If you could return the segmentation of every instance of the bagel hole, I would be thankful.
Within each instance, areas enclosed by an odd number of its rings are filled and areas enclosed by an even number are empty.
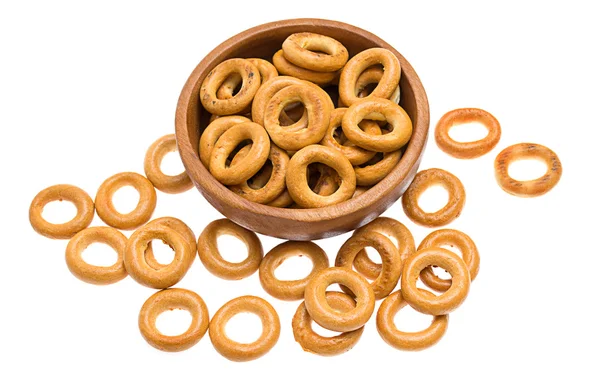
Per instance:
[[[115,192],[112,198],[113,205],[117,212],[123,214],[127,214],[133,211],[137,206],[139,202],[140,198],[139,192],[132,186],[127,185],[120,188]]]
[[[308,276],[311,272],[313,268],[313,264],[311,259],[305,256],[300,255],[296,256],[291,256],[283,261],[282,264],[275,269],[274,274],[277,279],[285,281],[298,280],[302,279]]]
[[[226,161],[226,166],[229,167],[235,156],[245,147],[252,144],[252,140],[244,140],[235,147],[228,157]],[[237,159],[239,159],[242,157],[240,156],[241,157]]]
[[[381,255],[379,253],[375,248],[367,246],[365,249],[368,256],[374,263],[380,264],[382,263],[381,259]]]
[[[161,264],[166,265],[170,264],[173,260],[175,255],[173,248],[168,244],[161,240],[155,239],[151,241],[151,243],[153,254],[156,261]]]
[[[425,190],[421,195],[418,200],[418,206],[424,211],[428,213],[433,213],[438,211],[444,207],[448,203],[449,195],[447,191],[443,186],[439,185],[432,185]]]
[[[340,332],[330,330],[323,327],[318,324],[314,321],[311,321],[311,327],[314,332],[323,337],[325,337],[329,338],[334,337],[340,335]]]
[[[160,170],[166,175],[170,176],[174,176],[178,175],[184,171],[184,167],[179,154],[175,151],[171,151],[164,156],[161,163]]]
[[[398,311],[394,317],[394,324],[398,330],[405,332],[418,332],[423,330],[427,328],[431,325],[432,320],[432,316],[425,315],[415,310],[410,306],[406,305],[399,311]]]
[[[380,231],[377,231],[387,237],[397,249],[398,248],[400,247],[398,239],[394,236],[384,232]]]
[[[528,159],[524,159],[515,161],[510,163],[508,169],[509,176],[514,179],[520,181],[525,181],[538,179],[546,174],[548,170],[546,163],[539,159],[532,158]]]
[[[297,101],[289,104],[283,109],[288,118],[295,123],[299,121],[302,117],[306,108],[302,102]],[[283,126],[289,126],[294,123],[286,122],[286,117],[280,113],[280,124]]]
[[[105,243],[96,242],[91,244],[83,250],[81,257],[88,264],[101,267],[109,267],[115,264],[118,260],[118,256],[115,250]]]
[[[233,97],[237,95],[241,89],[243,85],[243,81],[240,74],[236,73],[232,73],[234,74],[228,76],[219,84],[218,88],[221,88],[225,82],[229,81],[230,78],[235,77],[237,78],[237,83],[236,87],[232,89],[231,96]],[[225,99],[223,95],[219,96],[219,91],[217,91],[217,98],[220,99]]]
[[[345,135],[341,126],[340,124],[334,131],[333,133],[333,137],[336,142],[341,145],[343,145],[345,146],[348,141],[348,140]]]
[[[268,182],[272,176],[273,168],[272,162],[268,159],[261,169],[251,178],[247,182],[249,187],[256,190],[261,188],[265,186]]]
[[[320,163],[312,163],[307,166],[307,170],[308,184],[311,189],[315,194],[324,195],[330,195],[334,193],[338,190],[341,183],[341,179],[339,175],[335,170],[328,167]],[[331,174],[333,177],[333,181],[327,180],[323,177],[322,179],[323,174]],[[330,189],[325,187],[331,185],[333,186]],[[325,194],[319,194],[320,191]]]
[[[452,280],[452,276],[444,269],[437,266],[432,266],[433,273],[439,278],[442,279]]]
[[[58,200],[47,203],[42,210],[42,217],[48,222],[55,224],[60,224],[68,222],[72,220],[77,214],[77,208],[72,202],[64,200]]]
[[[457,123],[452,125],[448,131],[450,138],[458,142],[464,143],[468,142],[477,141],[482,139],[486,137],[489,133],[488,129],[480,122],[468,122],[464,123]]]
[[[248,256],[248,249],[245,243],[241,240],[234,236],[224,234],[226,235],[220,235],[217,239],[217,244],[219,253],[226,261],[234,263],[239,263],[245,260]]]
[[[260,319],[256,314],[247,312],[242,312],[234,315],[226,324],[225,331],[227,337],[239,343],[248,344],[258,340],[262,333],[262,323]]]
[[[372,93],[375,89],[377,87],[378,83],[370,83],[368,84],[362,88],[357,95],[357,97],[362,98],[366,97]]]
[[[175,336],[183,334],[190,328],[192,321],[192,317],[189,311],[182,309],[174,309],[165,311],[158,315],[156,322],[156,329],[162,334],[166,336]]]

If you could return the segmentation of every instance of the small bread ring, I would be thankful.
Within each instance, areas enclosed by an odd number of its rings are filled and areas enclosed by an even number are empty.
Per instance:
[[[355,93],[358,98],[365,98],[373,91],[366,88],[370,85],[379,83],[383,76],[384,72],[380,67],[370,67],[361,73],[357,80],[356,84]],[[400,102],[401,94],[400,90],[400,86],[398,85],[393,93],[389,98],[389,100],[397,104],[401,103]],[[348,107],[342,102],[341,97],[337,100],[340,107]]]
[[[349,55],[347,49],[338,41],[332,38],[322,35],[313,33],[304,32],[290,35],[282,44],[282,48],[284,56],[290,63],[306,69],[321,72],[333,72],[342,68],[348,60]],[[314,52],[310,50],[319,51]]]
[[[372,186],[384,179],[396,166],[400,160],[402,155],[402,151],[396,150],[398,151],[382,153],[383,157],[380,161],[375,161],[376,157],[370,161],[363,165],[354,167],[357,185],[364,186]]]
[[[174,285],[182,279],[192,265],[195,255],[194,251],[190,249],[190,245],[184,236],[175,230],[165,225],[153,225],[149,227],[145,226],[140,228],[133,233],[129,239],[123,257],[124,263],[128,273],[137,282],[145,286],[157,289],[163,289]],[[174,257],[172,262],[158,269],[152,268],[146,259],[146,251],[150,242],[156,239],[161,240],[170,246],[174,251]]]
[[[259,274],[260,282],[264,290],[272,296],[278,299],[290,301],[303,299],[305,287],[312,278],[319,272],[329,267],[329,261],[326,253],[317,245],[311,242],[305,241],[288,241],[278,245],[265,255],[259,267]],[[288,258],[294,256],[306,256],[311,260],[313,267],[311,271],[305,278],[294,280],[279,280],[275,275],[275,270]]]
[[[208,271],[220,278],[230,280],[238,280],[249,276],[258,270],[263,256],[263,250],[261,242],[255,233],[244,228],[234,223],[228,219],[219,219],[208,224],[199,237],[197,246],[200,259]],[[248,256],[244,261],[237,263],[225,261],[219,252],[217,241],[218,237],[225,234],[233,236],[239,239],[247,246],[248,252]]]
[[[433,315],[443,315],[452,312],[462,304],[468,295],[471,279],[470,281],[469,271],[464,261],[457,255],[447,250],[436,247],[431,247],[417,251],[407,259],[404,266],[401,279],[401,290],[406,301],[416,310],[423,313]],[[438,266],[450,273],[452,277],[452,283],[450,288],[446,291],[438,296],[433,297],[423,294],[421,289],[417,288],[416,283],[422,270],[429,266]]]
[[[261,86],[257,92],[252,104],[252,120],[260,125],[264,125],[264,117],[266,108],[272,97],[283,88],[292,85],[304,84],[308,82],[289,76],[279,76],[274,78]],[[306,127],[308,119],[303,116],[301,120],[291,124],[286,127],[296,127],[299,129]],[[286,114],[285,110],[282,115]]]
[[[264,355],[274,347],[278,340],[280,333],[280,321],[277,313],[270,303],[261,298],[253,296],[243,296],[234,299],[223,305],[214,315],[210,323],[209,330],[209,335],[214,347],[221,355],[230,360],[240,362],[254,360]],[[249,312],[255,314],[261,319],[262,327],[262,333],[258,340],[251,343],[241,343],[234,341],[228,337],[225,328],[226,324],[233,316],[243,312]]]
[[[264,127],[267,131],[273,142],[283,149],[288,150],[296,151],[308,145],[319,143],[325,134],[329,125],[330,115],[333,109],[331,106],[331,100],[325,91],[315,86],[301,84],[287,86],[276,93],[271,99],[267,105],[264,116]],[[285,107],[296,102],[301,102],[305,106],[307,114],[307,127],[299,130],[289,128],[294,126],[282,127],[279,120],[281,114]]]
[[[109,227],[91,227],[78,232],[68,243],[65,256],[67,265],[71,273],[79,279],[85,282],[98,285],[102,285],[111,284],[119,281],[128,275],[123,263],[123,255],[127,242],[127,237],[117,230]],[[82,257],[82,252],[91,244],[96,242],[106,244],[116,251],[117,255],[117,260],[112,266],[98,266],[87,263]]]
[[[33,199],[29,209],[29,220],[34,230],[43,236],[54,239],[68,239],[72,237],[76,234],[90,225],[94,216],[94,203],[91,198],[86,192],[79,188],[71,185],[62,184],[49,187],[39,192]],[[73,219],[65,223],[59,224],[50,223],[43,218],[42,211],[47,204],[54,201],[62,201],[66,200],[73,203],[77,209],[77,214]]]
[[[271,144],[268,160],[270,160],[273,168],[267,182],[260,189],[255,189],[249,186],[247,181],[235,186],[229,188],[234,192],[247,200],[262,204],[270,202],[277,198],[285,189],[285,177],[288,164],[290,159],[286,152],[275,145]],[[239,152],[230,163],[233,166],[237,165]]]
[[[268,158],[270,150],[270,143],[269,136],[263,127],[253,122],[246,122],[234,125],[222,134],[216,143],[211,154],[209,167],[212,175],[224,185],[237,185],[248,180],[258,172],[265,163]],[[241,143],[246,140],[252,140],[252,146],[246,157],[242,159],[234,166],[231,165],[227,166],[227,160],[229,156],[236,148]]]
[[[242,116],[222,116],[224,117],[219,117],[210,123],[202,133],[199,142],[199,153],[201,161],[207,169],[209,168],[212,151],[216,143],[223,133],[235,125],[241,123],[249,122],[251,120]]]
[[[193,185],[189,177],[185,171],[175,176],[165,174],[161,169],[161,163],[166,154],[177,150],[176,140],[174,134],[170,134],[162,137],[153,143],[147,151],[144,162],[144,169],[146,176],[154,186],[156,188],[166,193],[180,193],[189,190]]]
[[[346,332],[355,330],[363,326],[370,318],[374,310],[375,298],[372,287],[367,280],[357,273],[349,269],[337,267],[332,267],[321,271],[315,275],[305,288],[305,306],[311,317],[318,324],[327,329],[340,332]],[[352,291],[352,293],[356,299],[356,307],[349,311],[341,313],[330,306],[326,299],[326,288],[333,283],[337,283],[343,285]]]
[[[435,131],[435,139],[439,148],[448,154],[456,158],[463,159],[472,159],[483,155],[490,151],[496,146],[500,139],[501,135],[501,128],[497,119],[491,114],[481,109],[473,108],[464,108],[462,109],[456,109],[444,114],[437,124]],[[459,142],[453,139],[449,135],[449,131],[454,125],[471,122],[479,122],[488,129],[488,134],[482,139],[470,142]]]
[[[286,185],[290,195],[295,202],[304,207],[310,208],[327,206],[342,202],[352,197],[356,186],[356,181],[353,167],[345,156],[336,150],[320,145],[310,145],[297,152],[290,160],[286,177]],[[307,169],[308,165],[313,163],[322,163],[332,168],[337,172],[341,179],[341,184],[338,190],[334,193],[328,196],[322,196],[317,194],[312,191],[308,184],[307,175]]]
[[[196,238],[193,231],[182,221],[173,217],[160,217],[149,222],[143,227],[148,228],[160,225],[170,228],[183,236],[188,243],[192,251],[196,251],[197,248],[196,243]],[[155,270],[162,269],[170,264],[163,264],[157,261],[153,251],[152,245],[150,242],[145,252],[145,258],[148,265]]]
[[[455,246],[461,251],[463,260],[468,267],[471,281],[475,279],[478,273],[480,264],[480,257],[476,246],[472,239],[466,234],[457,230],[449,229],[440,229],[429,234],[421,243],[418,248],[419,250],[431,247],[439,247],[443,248],[444,245],[450,245]],[[451,287],[452,280],[448,279],[442,279],[435,275],[431,267],[427,267],[421,271],[420,277],[423,283],[432,289],[442,293]]]
[[[200,91],[200,100],[205,109],[212,114],[221,115],[227,115],[240,113],[250,105],[261,83],[259,70],[255,65],[244,59],[234,58],[225,61],[221,63],[208,73],[201,86]],[[219,99],[217,96],[217,91],[226,79],[236,73],[242,77],[242,86],[235,96],[229,99]]]
[[[122,172],[114,175],[104,181],[100,186],[96,195],[95,202],[97,214],[109,226],[125,230],[131,230],[136,228],[147,222],[151,218],[156,206],[156,192],[152,183],[145,177],[139,174],[132,172]],[[130,186],[139,192],[139,200],[136,208],[127,214],[123,214],[117,211],[112,200],[112,198],[116,191],[125,186]]]
[[[460,215],[464,206],[466,197],[464,188],[460,180],[452,174],[444,170],[435,168],[431,168],[417,173],[413,181],[402,197],[402,202],[403,208],[407,216],[414,222],[421,225],[429,227],[438,227],[448,224]],[[419,206],[418,202],[419,198],[424,191],[434,185],[441,185],[448,193],[448,203],[441,209],[433,213],[427,213]]]
[[[441,339],[447,330],[448,322],[448,315],[440,315],[434,316],[431,325],[422,331],[414,332],[404,332],[399,330],[394,323],[394,318],[397,313],[407,305],[400,290],[398,290],[386,298],[381,304],[377,313],[376,322],[378,331],[383,340],[391,346],[397,349],[415,351],[425,349],[434,345]],[[436,296],[425,290],[419,289],[421,294],[432,299]]]
[[[337,72],[318,72],[300,67],[290,62],[284,57],[283,50],[279,50],[274,55],[272,59],[273,63],[280,74],[294,77],[300,79],[312,82],[318,85],[325,85],[331,83],[337,76]]]
[[[363,164],[370,160],[375,156],[376,152],[366,150],[357,146],[345,146],[341,144],[336,140],[334,135],[336,131],[341,128],[342,119],[348,108],[336,108],[331,114],[328,128],[320,143],[321,144],[328,147],[333,148],[343,153],[348,159],[352,165],[358,165]],[[381,128],[373,121],[365,120],[358,125],[365,132],[372,135],[381,135]]]
[[[409,229],[403,224],[395,219],[384,217],[380,217],[355,231],[354,235],[364,232],[377,232],[386,236],[396,239],[400,260],[404,263],[408,257],[414,253],[416,249],[413,236]],[[354,269],[367,278],[374,280],[381,274],[381,264],[374,263],[368,256],[367,252],[363,248],[356,256],[354,263]]]
[[[403,108],[389,100],[386,99],[366,97],[368,98],[357,102],[350,106],[343,117],[342,124],[342,128],[348,140],[363,148],[373,151],[382,152],[392,152],[397,150],[407,144],[410,139],[412,132],[412,122],[410,118]],[[359,123],[372,113],[381,114],[392,127],[392,131],[386,134],[378,135],[371,135],[366,133],[360,129]]]
[[[364,330],[364,326],[353,331],[345,332],[333,337],[325,337],[318,334],[311,328],[312,319],[306,308],[305,303],[302,301],[293,317],[292,322],[292,327],[295,339],[305,351],[324,356],[332,356],[341,354],[346,352],[353,348],[359,340]],[[343,293],[330,291],[332,292],[326,292],[326,299],[328,303],[332,308],[341,312],[351,311],[355,307],[356,303],[352,297]]]
[[[400,63],[394,54],[388,50],[383,48],[370,48],[359,53],[349,60],[341,71],[339,83],[339,92],[342,102],[348,106],[350,106],[359,101],[356,90],[356,84],[360,75],[369,67],[379,64],[383,65],[383,74],[377,86],[367,98],[377,98],[387,99],[391,97],[399,84],[401,72]]]
[[[197,294],[189,290],[177,288],[173,288],[156,292],[145,301],[139,313],[138,324],[141,333],[144,339],[153,347],[163,351],[174,352],[182,351],[188,349],[196,344],[205,334],[209,325],[209,313],[206,305],[202,298]],[[180,309],[187,310],[190,314],[192,318],[190,326],[184,333],[174,336],[167,336],[161,333],[156,327],[156,321],[159,315],[164,312],[173,310],[174,309]]]
[[[381,273],[371,284],[374,294],[376,300],[384,298],[391,293],[397,284],[402,271],[403,263],[397,249],[387,237],[375,231],[363,231],[350,237],[341,247],[336,257],[335,266],[345,268],[351,270],[357,254],[365,249],[365,247],[373,247],[380,254],[382,262]],[[349,294],[348,289],[342,286],[342,290]]]
[[[557,184],[561,177],[562,173],[562,165],[557,155],[550,149],[542,145],[531,143],[522,143],[510,146],[503,150],[495,159],[495,173],[496,179],[501,188],[508,193],[516,196],[525,197],[535,197],[547,193]],[[522,159],[538,159],[545,163],[547,167],[547,171],[543,176],[533,180],[521,181],[516,180],[509,176],[508,168],[513,161]]]
[[[234,97],[235,90],[239,88],[242,83],[242,77],[238,73],[234,73],[227,78],[219,88],[217,91],[217,99],[229,99]],[[247,58],[246,60],[255,65],[259,70],[261,81],[261,85],[272,78],[278,76],[278,73],[276,69],[272,64],[265,60],[256,58]]]

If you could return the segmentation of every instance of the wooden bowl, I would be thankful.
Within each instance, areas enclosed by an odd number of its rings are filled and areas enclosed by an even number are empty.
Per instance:
[[[243,32],[227,40],[210,52],[198,65],[190,75],[180,95],[176,112],[176,133],[177,143],[184,166],[191,179],[202,194],[219,212],[236,223],[256,232],[284,239],[297,240],[312,240],[334,236],[354,229],[369,222],[381,214],[402,195],[414,178],[424,151],[429,127],[429,107],[425,91],[417,75],[407,60],[390,45],[371,33],[350,25],[339,22],[319,19],[292,19],[261,25]],[[401,105],[413,121],[413,134],[399,163],[387,177],[362,195],[339,204],[319,209],[296,209],[276,208],[251,202],[235,194],[212,177],[199,159],[199,136],[207,124],[207,113],[199,102],[199,89],[207,74],[219,63],[232,57],[261,57],[270,60],[273,54],[280,49],[283,41],[291,34],[297,32],[312,32],[327,35],[340,41],[352,56],[363,50],[374,47],[383,47],[393,52],[399,60],[402,68],[401,85]]]

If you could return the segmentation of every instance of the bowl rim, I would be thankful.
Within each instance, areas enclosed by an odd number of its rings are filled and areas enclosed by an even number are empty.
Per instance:
[[[198,64],[189,76],[180,94],[177,104],[175,122],[175,133],[178,147],[184,167],[201,193],[227,203],[230,207],[260,215],[302,222],[321,222],[338,218],[352,213],[361,211],[376,204],[379,199],[385,197],[410,174],[411,168],[419,162],[427,141],[429,125],[429,105],[423,85],[410,63],[392,46],[374,34],[352,25],[337,21],[314,18],[295,18],[265,23],[243,31],[226,40],[209,52]],[[241,41],[250,40],[258,36],[283,27],[313,26],[316,24],[330,28],[341,29],[361,36],[391,51],[399,58],[403,75],[413,90],[416,116],[413,120],[413,134],[400,160],[394,169],[382,180],[360,196],[327,207],[310,209],[299,209],[279,208],[252,202],[234,193],[215,179],[199,160],[197,150],[190,142],[187,121],[190,110],[189,105],[193,90],[199,80],[202,72],[207,70],[212,62],[224,51],[231,51]],[[196,169],[191,169],[190,164],[194,164]]]

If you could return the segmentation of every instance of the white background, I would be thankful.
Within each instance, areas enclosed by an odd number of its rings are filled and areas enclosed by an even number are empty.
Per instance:
[[[548,2],[452,2],[384,1],[360,3],[304,0],[300,2],[233,1],[195,2],[98,2],[96,6],[73,2],[2,2],[0,9],[0,107],[2,180],[0,202],[1,233],[0,377],[50,376],[244,376],[370,376],[383,373],[398,376],[479,376],[565,374],[596,376],[599,331],[597,318],[598,226],[598,109],[600,85],[598,47],[600,29],[594,8],[574,1],[558,5]],[[247,293],[267,298],[280,314],[282,330],[278,344],[267,356],[249,363],[232,363],[215,352],[207,335],[192,349],[176,354],[159,352],[144,342],[137,329],[137,315],[142,304],[154,291],[127,279],[103,288],[80,282],[69,273],[64,262],[65,241],[54,241],[35,234],[28,222],[28,205],[38,191],[57,182],[78,185],[93,196],[103,180],[119,171],[143,171],[144,150],[158,137],[173,132],[176,101],[189,73],[210,50],[228,37],[260,23],[296,17],[318,17],[343,21],[369,30],[395,46],[414,65],[428,93],[433,127],[442,114],[457,107],[482,107],[498,117],[503,129],[502,140],[492,153],[472,161],[459,161],[440,152],[431,136],[421,168],[441,167],[459,176],[468,192],[464,214],[449,226],[469,233],[481,252],[481,269],[465,304],[450,316],[449,330],[440,343],[429,350],[413,353],[397,351],[380,340],[372,317],[359,344],[345,355],[327,359],[306,353],[294,342],[290,324],[297,304],[275,300],[262,291],[256,274],[240,282],[223,281],[210,275],[198,260],[178,287],[194,290],[206,300],[212,314],[228,300]],[[506,195],[495,183],[492,160],[503,147],[520,142],[535,142],[549,146],[559,155],[565,169],[561,182],[548,194],[531,200]],[[198,235],[206,224],[221,216],[194,189],[180,195],[159,194],[155,217],[169,215],[183,219]],[[244,340],[258,334],[257,320],[248,315],[231,325],[232,336]],[[418,244],[429,231],[408,221],[399,202],[384,214],[404,222],[412,231]],[[411,330],[427,324],[430,318],[405,310],[396,323]],[[317,242],[328,252],[331,262],[347,235]],[[298,277],[311,266],[299,259],[285,267],[288,277]],[[72,209],[63,203],[47,209],[48,217],[65,220]],[[174,313],[162,323],[168,329],[181,328],[187,317]],[[136,197],[124,190],[115,201],[124,210]],[[266,252],[281,241],[260,236]],[[225,251],[228,257],[243,258],[243,249]],[[111,254],[96,247],[98,260]],[[222,244],[229,249],[240,246],[230,240]],[[170,160],[172,170],[180,166],[175,158]]]

